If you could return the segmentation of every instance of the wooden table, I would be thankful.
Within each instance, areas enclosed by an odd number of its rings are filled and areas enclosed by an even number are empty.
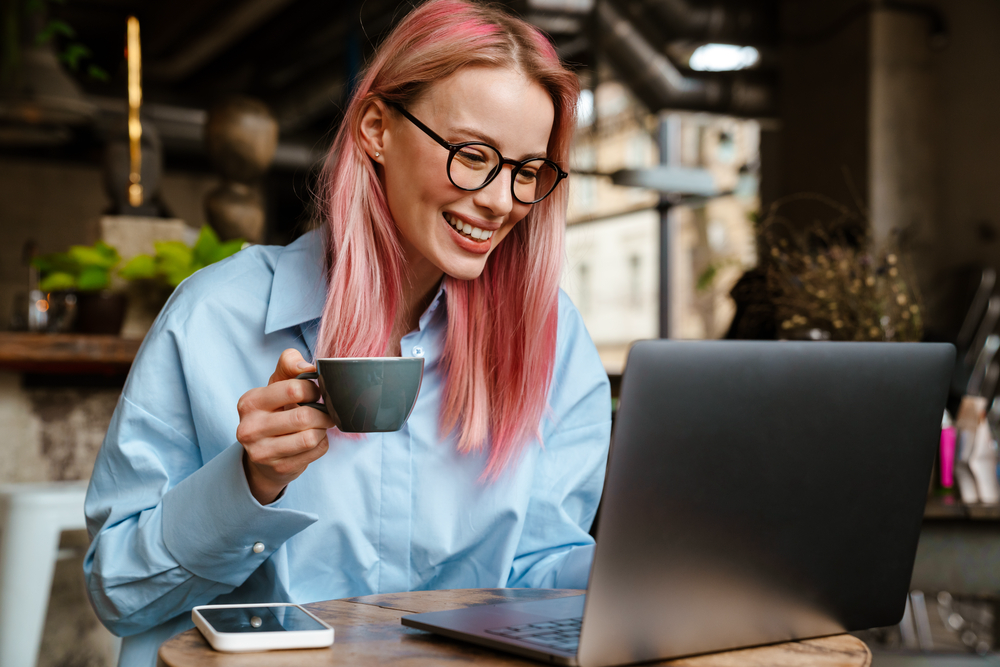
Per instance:
[[[583,591],[532,589],[481,589],[413,592],[377,595],[303,605],[335,628],[335,643],[331,648],[243,654],[215,653],[195,628],[167,640],[160,648],[158,666],[163,667],[325,667],[336,665],[366,665],[387,664],[424,667],[445,663],[487,666],[536,666],[540,663],[402,626],[399,618],[408,614],[462,608],[481,604],[551,598],[579,594]],[[656,664],[684,667],[869,667],[872,655],[863,642],[848,634],[830,637],[668,661]]]

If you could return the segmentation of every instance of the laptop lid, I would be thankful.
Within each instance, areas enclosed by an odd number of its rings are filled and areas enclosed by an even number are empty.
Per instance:
[[[635,343],[630,353],[622,387],[577,658],[581,665],[615,665],[897,624],[904,609],[955,351],[950,344],[857,343],[658,340]]]

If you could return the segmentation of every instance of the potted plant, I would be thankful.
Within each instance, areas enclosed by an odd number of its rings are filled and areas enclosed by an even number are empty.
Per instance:
[[[171,290],[176,287],[185,279],[198,270],[228,257],[239,251],[245,244],[244,239],[236,239],[222,243],[209,225],[203,225],[194,246],[189,246],[181,241],[159,241],[154,243],[155,255],[143,254],[136,255],[119,271],[119,275],[129,281],[153,281],[168,286]]]
[[[73,292],[76,296],[76,330],[83,333],[117,334],[120,330],[127,304],[126,295],[110,289],[112,272],[121,260],[117,250],[101,240],[91,246],[73,245],[68,251],[43,255],[33,259],[32,264],[38,269],[40,276],[39,289],[46,293]]]
[[[240,250],[245,243],[241,238],[222,243],[208,225],[202,227],[194,247],[179,241],[159,241],[154,243],[155,255],[138,254],[116,271],[122,259],[116,249],[101,240],[91,246],[72,246],[68,251],[40,256],[32,260],[40,275],[39,290],[48,293],[70,293],[76,296],[76,330],[82,333],[97,333],[117,335],[121,330],[129,300],[124,290],[114,286],[116,275],[133,285],[132,296],[150,302],[143,305],[152,308],[150,323],[170,292],[186,278],[199,269],[226,258]]]

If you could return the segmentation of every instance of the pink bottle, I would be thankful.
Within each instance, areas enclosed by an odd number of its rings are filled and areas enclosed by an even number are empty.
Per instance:
[[[942,488],[949,489],[953,488],[954,484],[954,466],[956,442],[956,431],[947,412],[945,410],[942,426],[940,445],[940,479]]]

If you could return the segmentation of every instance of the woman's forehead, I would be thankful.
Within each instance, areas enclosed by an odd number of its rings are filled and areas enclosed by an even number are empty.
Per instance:
[[[554,119],[554,106],[548,92],[538,83],[530,79],[518,70],[505,68],[466,67],[431,85],[413,105],[412,112],[450,142],[481,140],[492,144],[507,156],[515,158],[545,152]]]

